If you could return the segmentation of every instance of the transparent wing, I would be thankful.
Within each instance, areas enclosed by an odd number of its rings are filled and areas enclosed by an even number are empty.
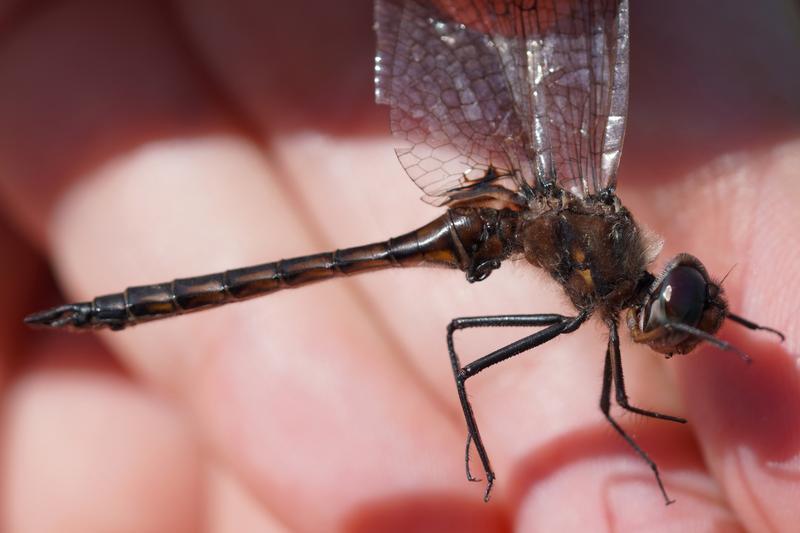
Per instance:
[[[391,129],[405,144],[397,149],[398,159],[432,204],[447,204],[463,192],[492,183],[529,197],[532,190],[553,182],[581,197],[614,188],[624,134],[628,91],[628,0],[376,0],[376,101],[391,107]]]

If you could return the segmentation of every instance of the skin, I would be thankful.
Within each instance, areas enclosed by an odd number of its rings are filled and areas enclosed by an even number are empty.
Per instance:
[[[22,2],[0,13],[0,196],[3,205],[0,345],[3,355],[3,531],[386,531],[425,528],[460,531],[566,530],[589,524],[623,531],[654,524],[697,531],[787,531],[800,522],[798,329],[800,160],[800,23],[793,3],[775,0],[751,14],[743,1],[721,15],[710,0],[691,13],[668,6],[633,9],[631,109],[619,193],[639,221],[666,239],[656,269],[679,251],[694,253],[718,279],[736,264],[724,285],[735,313],[784,331],[787,341],[727,324],[719,334],[751,355],[753,364],[706,346],[670,361],[622,337],[629,398],[633,404],[690,419],[687,426],[619,414],[620,421],[657,462],[675,504],[666,508],[647,467],[606,424],[597,408],[606,333],[595,323],[468,381],[468,388],[498,479],[489,506],[481,502],[482,489],[463,480],[464,429],[445,349],[444,328],[453,316],[571,311],[559,288],[523,263],[503,267],[483,283],[468,286],[461,273],[445,271],[384,272],[277,294],[269,298],[114,333],[79,335],[26,330],[20,321],[25,313],[67,300],[83,300],[127,287],[377,240],[420,226],[441,212],[424,204],[392,154],[385,109],[371,105],[371,7],[365,0],[342,12],[321,0],[277,8],[259,2],[175,3],[172,9],[140,2],[62,2],[51,6]],[[465,362],[526,333],[495,331],[457,336],[457,346]]]

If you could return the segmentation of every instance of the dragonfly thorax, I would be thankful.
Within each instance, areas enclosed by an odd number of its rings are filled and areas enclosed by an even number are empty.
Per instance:
[[[639,280],[648,276],[646,269],[650,259],[647,244],[639,228],[628,211],[617,202],[609,204],[593,198],[577,199],[526,219],[522,224],[520,234],[525,257],[531,263],[546,270],[565,290],[577,309],[597,309],[605,316],[616,316],[624,309],[641,300],[641,284]]]

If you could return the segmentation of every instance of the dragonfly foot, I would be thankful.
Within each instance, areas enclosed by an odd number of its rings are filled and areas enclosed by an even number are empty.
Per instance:
[[[492,489],[495,476],[493,472],[487,472],[487,483],[485,492],[484,497],[484,502],[488,502],[490,497],[490,493]]]

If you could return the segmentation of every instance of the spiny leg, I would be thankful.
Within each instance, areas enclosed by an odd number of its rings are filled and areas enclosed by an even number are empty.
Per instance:
[[[473,440],[473,425],[475,434],[479,434],[477,427],[474,421],[471,405],[466,397],[461,397],[461,391],[463,387],[459,386],[459,376],[462,370],[459,358],[455,351],[453,337],[455,330],[483,327],[523,327],[550,326],[564,322],[570,318],[560,315],[545,315],[511,315],[467,317],[453,319],[447,327],[447,344],[454,376],[459,387],[459,398],[461,402],[468,428],[465,453],[465,463],[467,479],[474,482],[481,481],[472,475],[469,467],[470,447]],[[489,463],[488,457],[482,455],[481,459],[484,465],[489,485],[493,482],[494,475],[490,467],[486,467]],[[481,443],[479,450],[484,449]],[[472,427],[469,421],[473,421]]]
[[[544,343],[563,333],[569,333],[578,328],[589,316],[589,311],[584,311],[576,317],[568,317],[553,314],[539,315],[508,315],[458,318],[451,321],[447,329],[447,344],[458,392],[468,431],[465,462],[468,481],[479,481],[471,475],[469,464],[469,452],[471,443],[474,443],[486,475],[487,485],[484,500],[488,500],[495,476],[477,426],[473,410],[466,394],[465,383],[467,379],[489,367]],[[541,326],[548,327],[488,354],[463,367],[462,368],[454,347],[453,334],[456,330],[480,327],[521,327],[524,326],[530,327]]]
[[[621,407],[631,412],[648,417],[680,423],[687,423],[686,419],[679,417],[664,414],[636,407],[629,404],[625,388],[618,333],[617,325],[613,323],[610,328],[609,345],[613,366],[613,376],[612,380],[614,384],[616,400]]]
[[[600,401],[600,406],[601,410],[608,421],[617,432],[650,467],[654,474],[659,488],[667,506],[675,502],[669,498],[661,480],[660,473],[656,464],[648,455],[623,429],[613,418],[610,413],[611,385],[612,385],[613,365],[612,361],[614,348],[614,344],[612,341],[613,333],[610,336],[605,358],[603,376],[603,382]],[[615,323],[611,328],[612,332],[616,330]],[[622,393],[624,396],[624,388]]]

